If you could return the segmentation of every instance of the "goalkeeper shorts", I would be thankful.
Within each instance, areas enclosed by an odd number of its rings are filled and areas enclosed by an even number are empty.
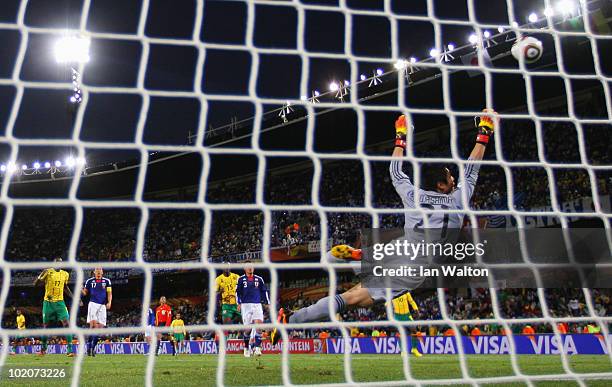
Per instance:
[[[398,289],[376,288],[367,288],[371,298],[373,299],[375,303],[390,301],[412,290],[413,289]],[[389,298],[387,295],[387,291],[389,291]]]

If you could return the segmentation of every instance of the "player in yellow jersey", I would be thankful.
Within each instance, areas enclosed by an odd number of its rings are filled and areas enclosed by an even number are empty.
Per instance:
[[[69,324],[68,320],[69,318],[68,310],[64,301],[64,291],[68,297],[73,298],[72,293],[68,286],[69,275],[66,271],[50,268],[43,271],[34,282],[34,286],[45,284],[45,293],[43,303],[42,320],[43,328],[47,328],[50,323],[57,322],[61,323],[63,327],[67,327]],[[70,334],[66,336],[68,357],[74,356],[72,345],[73,336]],[[46,353],[47,345],[47,336],[42,336],[42,349],[40,354],[43,355]],[[61,258],[57,258],[54,262],[61,262]]]
[[[25,317],[19,308],[16,312],[16,326],[18,330],[25,330],[26,328],[26,321]],[[14,356],[16,349],[17,348],[15,347],[24,345],[23,340],[25,336],[21,334],[18,334],[15,339],[12,346],[10,354]]]
[[[407,292],[402,295],[393,299],[392,302],[395,320],[396,319],[399,321],[413,321],[412,314],[410,308],[413,312],[418,314],[419,309],[410,292]],[[411,352],[417,357],[421,357],[422,355],[418,350],[418,344],[416,336],[417,332],[415,328],[409,327],[411,334],[411,345],[412,349]]]
[[[174,349],[174,356],[178,356],[178,355],[182,350],[183,343],[185,339],[186,335],[185,324],[181,317],[181,314],[177,312],[174,319],[171,324],[173,332],[171,336]]]
[[[240,276],[230,271],[230,264],[228,263],[223,273],[216,278],[215,283],[215,291],[219,294],[221,301],[222,319],[224,324],[230,324],[234,322],[239,322],[241,319],[241,315],[237,308],[236,289],[238,279]]]

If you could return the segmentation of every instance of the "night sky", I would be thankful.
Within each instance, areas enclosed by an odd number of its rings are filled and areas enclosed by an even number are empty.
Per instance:
[[[151,38],[191,40],[194,35],[203,42],[237,46],[231,49],[222,47],[206,49],[201,87],[205,95],[247,95],[253,57],[245,47],[248,9],[246,1],[204,1],[202,28],[194,34],[196,1],[150,0],[144,33]],[[308,89],[326,91],[328,83],[351,78],[349,60],[322,58],[321,53],[345,54],[345,24],[350,16],[337,9],[305,11],[304,47],[309,53]],[[90,92],[80,138],[92,142],[133,142],[142,104],[141,94]],[[69,90],[51,90],[26,88],[13,133],[17,138],[71,138],[73,131],[73,114],[68,103]],[[136,87],[143,46],[138,40],[92,38],[91,59],[83,68],[83,86]],[[143,138],[147,144],[185,145],[189,134],[197,131],[201,106],[197,98],[156,96],[151,98]],[[197,47],[188,41],[185,45],[151,44],[144,82],[146,90],[193,92],[198,55]],[[353,39],[350,49],[354,55],[381,59],[358,63],[359,72],[370,76],[377,67],[391,70],[392,43],[389,17],[352,15]],[[254,6],[254,45],[259,48],[294,49],[298,48],[297,25],[298,15],[295,7],[278,0],[278,5],[260,4]],[[259,55],[259,71],[255,88],[260,97],[300,99],[300,79],[303,63],[300,55],[283,55],[263,53]],[[55,63],[52,50],[57,34],[30,32],[26,55],[19,76],[24,81],[70,83],[69,67]],[[87,17],[87,31],[133,35],[137,33],[141,2],[136,0],[92,0]],[[59,34],[64,29],[78,28],[83,3],[77,0],[29,0],[24,23],[30,27],[57,28]],[[400,20],[397,24],[399,36],[397,49],[401,57],[426,58],[434,43],[434,26],[430,21]],[[468,20],[467,0],[434,0],[433,14],[440,22],[443,44],[465,45],[472,27],[449,24],[453,20]],[[458,110],[479,110],[484,104],[484,77],[469,78],[463,73],[451,78],[452,108]],[[228,124],[231,118],[246,119],[255,112],[251,102],[221,101],[207,96],[208,110],[205,127],[217,127]],[[493,78],[498,105],[519,105],[525,102],[524,84],[521,75],[498,75]],[[322,152],[338,138],[347,138],[350,144],[355,137],[354,112],[347,111],[339,125],[339,118],[317,117],[317,125],[330,121],[334,131],[315,134]],[[0,79],[11,78],[20,41],[19,31],[0,25]],[[442,83],[438,80],[416,88],[408,95],[407,106],[443,109]],[[474,10],[479,23],[494,25],[511,23],[507,18],[506,0],[473,0]],[[261,146],[272,149],[304,149],[304,126],[296,123],[294,132],[262,135]],[[29,161],[58,158],[71,150],[57,147],[21,147],[19,157]],[[391,0],[392,11],[399,15],[428,16],[427,0]],[[559,79],[534,79],[533,85],[536,98],[566,93]],[[0,85],[0,127],[4,135],[15,91],[12,86]],[[544,0],[514,0],[514,13],[522,25],[531,11],[544,9]],[[575,66],[575,72],[593,72],[589,47],[583,47],[585,39],[563,40],[573,50],[582,45],[581,60]],[[19,0],[3,0],[0,6],[0,23],[16,23]],[[346,6],[356,10],[384,10],[384,0],[346,0]],[[121,156],[111,150],[90,148],[88,152],[88,162],[109,161]],[[431,127],[448,123],[446,116],[416,115],[418,127]],[[390,117],[370,112],[366,130],[380,132],[381,122],[388,122]],[[338,6],[338,0],[301,0],[302,4]],[[605,40],[598,48],[606,72],[612,67],[602,52],[610,46]],[[541,33],[545,45],[552,47],[552,36]],[[511,60],[494,64],[501,67],[517,67]],[[368,134],[374,143],[389,135],[385,132],[380,136]],[[248,139],[229,146],[251,146]],[[7,147],[0,147],[0,157],[6,157]],[[511,88],[514,101],[504,100]],[[265,105],[266,110],[276,109],[280,106]],[[273,120],[267,119],[262,127],[270,126]],[[396,104],[393,100],[381,100],[386,104]]]

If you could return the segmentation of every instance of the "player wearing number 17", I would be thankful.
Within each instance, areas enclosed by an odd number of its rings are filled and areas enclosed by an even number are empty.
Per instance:
[[[43,302],[42,319],[43,328],[47,328],[50,323],[60,323],[64,327],[68,327],[69,314],[64,299],[64,291],[72,299],[72,294],[68,286],[69,274],[63,270],[56,270],[52,267],[43,271],[34,282],[34,287],[44,283],[45,287],[45,293]],[[73,335],[66,335],[67,347],[67,356],[74,357],[72,339]],[[47,336],[42,336],[42,349],[40,355],[45,355],[47,347]],[[61,262],[61,258],[56,258],[54,262]]]
[[[103,277],[103,268],[96,268],[94,271],[94,277],[89,278],[85,283],[82,292],[83,295],[89,295],[89,299],[87,315],[87,321],[92,329],[97,328],[103,328],[106,326],[107,312],[111,307],[112,299],[112,287],[110,279]],[[88,356],[95,356],[95,347],[98,341],[98,335],[90,335],[88,342]]]

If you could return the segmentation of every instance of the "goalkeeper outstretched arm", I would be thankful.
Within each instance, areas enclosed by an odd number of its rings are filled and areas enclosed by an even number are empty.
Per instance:
[[[499,120],[495,111],[491,109],[484,109],[483,114],[478,121],[476,125],[477,129],[476,143],[465,165],[465,180],[458,184],[457,188],[467,187],[468,201],[472,196],[477,179],[480,165],[471,161],[478,161],[483,159],[485,151],[490,139],[493,135],[496,128],[499,124]],[[408,176],[402,171],[402,158],[406,150],[408,133],[408,127],[405,116],[401,115],[395,122],[396,136],[390,169],[390,175],[394,186],[398,192],[404,192],[414,190],[414,187]],[[406,207],[410,207],[414,206],[413,199],[414,195],[400,195]],[[458,203],[462,203],[461,198],[461,190],[457,190],[452,193]],[[440,189],[441,193],[451,193],[453,185],[449,185],[448,190]]]

